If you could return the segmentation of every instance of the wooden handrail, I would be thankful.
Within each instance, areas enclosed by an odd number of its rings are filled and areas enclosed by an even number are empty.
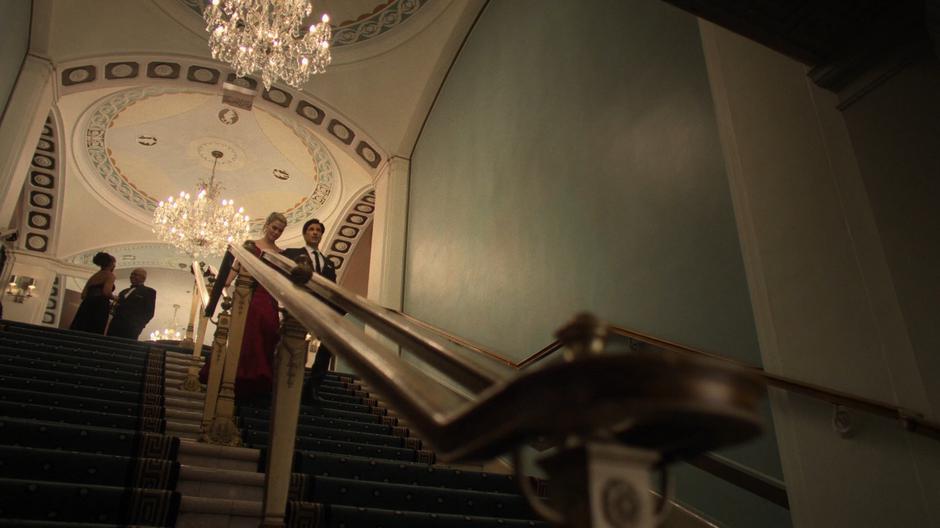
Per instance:
[[[306,277],[308,288],[321,299],[353,315],[366,324],[396,338],[398,342],[449,377],[473,392],[480,392],[505,377],[509,373],[488,361],[474,361],[480,356],[468,356],[450,348],[444,343],[418,332],[412,323],[413,319],[405,319],[392,312],[377,306],[360,296],[342,291],[337,285],[316,274],[310,274]],[[281,255],[274,253],[265,253],[264,259],[287,276],[298,264]]]
[[[704,351],[611,324],[608,328],[611,333],[683,355],[702,358],[741,368],[759,377],[769,386],[804,395],[838,405],[897,420],[900,426],[905,430],[940,441],[940,423],[925,419],[922,414],[905,408],[781,376],[767,372],[761,367],[717,354]],[[747,490],[787,509],[786,487],[754,476],[727,463],[719,457],[708,454],[692,459],[690,463],[732,484]],[[525,369],[563,348],[562,342],[556,340],[517,363],[505,358],[478,345],[401,312],[395,311],[427,329],[467,349],[487,356],[518,369]]]
[[[230,251],[244,269],[282,305],[290,314],[351,366],[370,387],[392,404],[444,461],[489,459],[539,436],[561,438],[573,434],[645,422],[683,409],[687,412],[695,401],[696,438],[683,435],[668,438],[666,457],[694,452],[750,437],[759,432],[758,404],[763,389],[752,376],[734,368],[690,358],[680,360],[662,355],[573,354],[565,363],[517,372],[507,378],[496,377],[488,387],[469,398],[446,388],[420,368],[402,358],[335,311],[332,306],[356,309],[355,316],[375,318],[365,322],[399,344],[429,349],[449,357],[446,361],[480,372],[479,363],[472,363],[436,347],[434,342],[382,314],[372,303],[318,277],[290,275],[297,285],[285,276],[283,256],[265,255],[260,259],[246,249],[232,246]],[[585,330],[594,328],[581,320],[570,328]],[[715,383],[722,383],[728,390],[714,391]],[[657,436],[656,443],[666,440]]]
[[[686,355],[712,360],[744,369],[762,378],[769,386],[804,395],[838,405],[897,420],[903,429],[940,441],[940,423],[925,419],[923,414],[906,408],[832,389],[767,372],[761,367],[721,355],[697,349],[639,332],[614,325],[608,327],[611,333],[663,349]],[[456,337],[427,323],[421,325],[443,336],[453,342],[502,361],[516,368],[526,368],[549,356],[564,347],[560,341],[555,340],[518,363],[513,362],[469,342]]]
[[[191,267],[195,278],[195,286],[202,306],[205,307],[209,301],[210,295],[207,289],[203,270],[201,268],[198,261],[194,260]]]

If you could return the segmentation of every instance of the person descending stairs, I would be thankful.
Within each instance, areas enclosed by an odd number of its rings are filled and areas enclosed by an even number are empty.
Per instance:
[[[257,526],[260,520],[270,403],[261,401],[237,408],[245,448],[225,447],[197,442],[204,395],[177,388],[194,360],[191,355],[168,347],[5,321],[0,326],[0,526]],[[433,455],[390,410],[377,401],[354,375],[331,373],[323,383],[318,404],[301,407],[287,520],[289,526],[358,527],[547,526],[535,518],[511,476],[435,464]]]

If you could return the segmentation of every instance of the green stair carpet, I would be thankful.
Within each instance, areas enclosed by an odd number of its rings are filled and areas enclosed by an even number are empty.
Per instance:
[[[179,439],[163,435],[163,352],[135,342],[105,338],[0,321],[0,526],[71,526],[174,526],[181,498],[175,491],[180,469],[178,462]]]

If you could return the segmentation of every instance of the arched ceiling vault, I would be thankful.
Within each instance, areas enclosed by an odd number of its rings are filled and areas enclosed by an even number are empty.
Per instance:
[[[446,70],[484,0],[383,0],[315,1],[318,10],[331,10],[337,26],[333,65],[298,91],[279,85],[258,92],[251,113],[221,105],[221,87],[226,80],[256,88],[255,79],[235,79],[227,67],[209,58],[204,25],[184,0],[99,0],[93,3],[35,1],[30,51],[50,59],[55,71],[55,114],[61,117],[64,160],[59,160],[65,184],[57,256],[76,258],[97,248],[141,247],[155,242],[148,223],[155,202],[171,192],[194,189],[196,179],[208,176],[207,150],[224,149],[227,163],[218,168],[227,195],[259,219],[271,209],[294,211],[293,224],[283,239],[286,245],[299,241],[301,219],[315,215],[328,225],[328,244],[338,260],[347,259],[372,216],[355,209],[371,209],[369,190],[390,156],[407,154]]]

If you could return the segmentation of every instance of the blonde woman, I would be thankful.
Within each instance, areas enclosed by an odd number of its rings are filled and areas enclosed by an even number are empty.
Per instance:
[[[267,397],[271,392],[273,376],[273,361],[274,351],[279,339],[279,318],[277,302],[264,288],[255,284],[245,322],[245,328],[236,378],[235,392],[237,400],[244,401]],[[261,238],[245,242],[245,247],[260,257],[261,251],[276,252],[282,251],[276,244],[287,225],[287,218],[281,213],[273,212],[267,218],[263,227]],[[208,377],[208,370],[205,366],[199,377],[204,384]],[[231,281],[239,268],[237,261],[227,280]]]

